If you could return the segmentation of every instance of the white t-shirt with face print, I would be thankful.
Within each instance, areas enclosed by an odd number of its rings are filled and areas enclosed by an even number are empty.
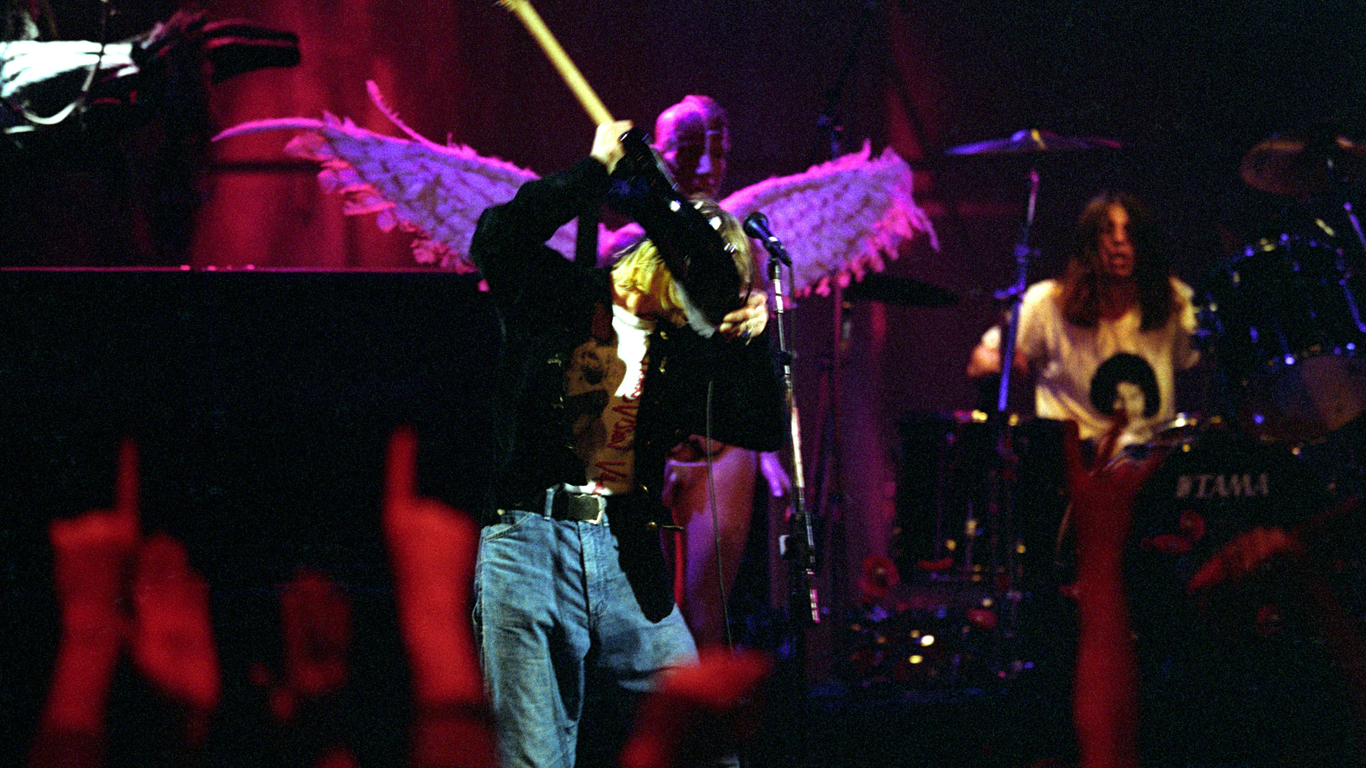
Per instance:
[[[1161,402],[1149,423],[1159,423],[1175,418],[1175,371],[1189,368],[1198,361],[1198,353],[1189,342],[1197,327],[1190,286],[1172,277],[1179,305],[1163,328],[1141,332],[1141,312],[1136,305],[1119,318],[1099,320],[1095,328],[1083,328],[1067,322],[1057,301],[1062,288],[1056,280],[1044,280],[1029,287],[1021,303],[1017,350],[1035,369],[1035,411],[1039,418],[1076,420],[1083,440],[1103,435],[1112,424],[1108,415],[1097,412],[1090,402],[1090,387],[1098,367],[1116,353],[1130,353],[1144,358],[1154,370]]]

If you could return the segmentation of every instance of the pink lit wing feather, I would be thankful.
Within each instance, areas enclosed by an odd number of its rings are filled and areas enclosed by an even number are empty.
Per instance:
[[[466,145],[438,145],[408,128],[384,102],[374,82],[366,86],[374,103],[408,138],[390,137],[356,126],[352,121],[326,113],[322,119],[292,118],[261,120],[239,124],[219,134],[216,139],[266,131],[293,130],[302,132],[285,147],[289,154],[321,163],[319,181],[325,190],[343,195],[347,215],[376,214],[376,224],[387,232],[396,226],[415,234],[413,250],[417,261],[460,271],[472,271],[467,249],[479,216],[486,207],[509,200],[520,186],[538,175],[505,161],[479,155]],[[796,293],[827,292],[833,279],[846,285],[869,270],[880,271],[902,244],[919,233],[926,233],[938,248],[931,222],[911,197],[911,168],[889,148],[875,159],[866,143],[861,152],[849,154],[795,175],[772,178],[737,191],[721,202],[722,207],[742,219],[755,210],[763,211],[793,257]],[[553,236],[549,246],[570,258],[574,252],[575,222],[571,221]]]
[[[913,201],[911,168],[890,147],[874,159],[866,142],[862,150],[819,165],[795,175],[771,178],[735,192],[720,202],[723,209],[742,219],[756,210],[766,214],[772,230],[783,242],[793,262],[793,292],[798,294],[827,293],[833,279],[844,286],[861,278],[868,271],[882,271],[886,260],[896,258],[899,247],[920,232],[929,236],[936,251],[939,243],[927,214]]]
[[[412,248],[417,261],[463,272],[475,271],[468,259],[469,246],[479,215],[489,206],[508,201],[522,184],[538,175],[503,160],[481,156],[465,145],[439,145],[410,130],[383,101],[374,82],[366,83],[373,102],[408,138],[389,137],[357,126],[350,120],[325,113],[323,119],[293,118],[259,120],[240,124],[220,133],[215,140],[264,131],[291,130],[302,131],[285,146],[286,153],[320,163],[319,182],[326,191],[344,195],[344,212],[349,215],[376,214],[376,224],[385,232],[397,227],[415,234]],[[560,229],[548,244],[568,257],[574,252],[575,221]]]

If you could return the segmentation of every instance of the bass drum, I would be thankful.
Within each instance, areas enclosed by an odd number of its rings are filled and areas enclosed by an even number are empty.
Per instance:
[[[1312,234],[1285,234],[1257,241],[1230,263],[1213,272],[1204,286],[1200,316],[1202,335],[1208,338],[1231,391],[1231,412],[1243,430],[1259,438],[1297,443],[1316,442],[1366,411],[1366,356],[1366,324],[1363,320],[1361,299],[1366,299],[1366,287],[1326,231]]]
[[[1263,759],[1296,745],[1333,743],[1345,720],[1339,684],[1299,611],[1305,600],[1276,569],[1258,570],[1242,580],[1188,596],[1189,579],[1235,537],[1260,526],[1302,531],[1328,504],[1329,491],[1287,446],[1264,442],[1227,427],[1202,427],[1169,445],[1172,451],[1140,491],[1124,561],[1125,590],[1134,633],[1142,723],[1146,737],[1139,748],[1158,765],[1271,765]],[[1341,759],[1324,759],[1315,765],[1345,765]]]
[[[1297,528],[1328,506],[1330,493],[1320,477],[1286,446],[1259,440],[1217,424],[1169,433],[1163,447],[1171,452],[1138,494],[1125,562],[1125,576],[1135,631],[1159,647],[1184,640],[1196,619],[1197,607],[1189,601],[1185,588],[1191,577],[1237,534],[1259,527]]]

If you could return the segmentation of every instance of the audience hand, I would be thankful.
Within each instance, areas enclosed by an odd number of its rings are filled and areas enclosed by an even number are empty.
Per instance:
[[[348,675],[348,657],[351,635],[351,606],[346,596],[322,573],[309,569],[301,569],[282,590],[280,596],[286,684],[292,694],[305,699],[318,699],[341,690],[345,686]]]
[[[733,652],[722,648],[704,649],[697,664],[672,670],[664,674],[659,688],[646,699],[631,738],[624,750],[620,761],[623,768],[690,768],[712,764],[724,755],[732,754],[757,733],[760,722],[760,709],[755,697],[761,684],[771,672],[772,664],[768,656],[756,651]]]
[[[113,509],[90,510],[75,518],[54,520],[48,527],[54,554],[54,581],[60,608],[62,634],[44,713],[30,756],[31,765],[98,765],[104,740],[106,704],[116,662],[126,640],[137,670],[166,698],[182,707],[186,717],[183,747],[198,748],[207,732],[208,718],[219,702],[219,671],[208,612],[207,586],[189,567],[183,545],[163,534],[140,542],[137,446],[126,440],[119,448]]]
[[[98,630],[111,635],[108,639],[119,641],[125,629],[123,615],[125,573],[139,540],[138,483],[136,446],[125,442],[119,449],[114,508],[105,510],[93,509],[77,517],[53,520],[49,526],[49,538],[54,551],[54,580],[64,631]]]
[[[475,662],[475,646],[470,618],[471,590],[480,527],[470,516],[432,498],[416,495],[417,439],[411,429],[399,429],[390,440],[382,519],[393,567],[400,624],[414,667],[414,681],[419,702],[475,701],[482,697],[482,681]]]
[[[124,609],[124,575],[138,541],[138,484],[136,447],[128,441],[120,446],[115,487],[115,503],[113,509],[93,509],[71,519],[54,519],[49,525],[49,537],[54,553],[54,584],[58,602],[62,635],[38,737],[38,752],[50,756],[51,734],[79,734],[88,739],[102,738],[106,702],[115,664],[129,628]]]
[[[485,702],[471,619],[471,595],[480,528],[474,518],[438,500],[417,495],[417,437],[411,428],[400,428],[390,437],[382,515],[393,570],[400,629],[411,667],[416,715],[411,763],[422,768],[456,766],[493,766],[497,763],[494,737]]]
[[[1064,424],[1064,455],[1076,535],[1077,559],[1078,648],[1074,686],[1073,718],[1078,740],[1081,768],[1137,768],[1137,681],[1136,658],[1121,570],[1123,552],[1129,535],[1137,492],[1165,458],[1165,452],[1156,451],[1140,461],[1121,460],[1089,467],[1083,462],[1077,424],[1070,421]],[[1097,456],[1107,456],[1122,425],[1116,425],[1102,442]]]
[[[1089,467],[1083,459],[1077,426],[1074,421],[1064,424],[1064,448],[1067,478],[1077,541],[1079,578],[1084,576],[1083,571],[1093,571],[1097,567],[1108,569],[1117,568],[1131,527],[1135,498],[1143,485],[1162,463],[1168,452],[1164,449],[1154,451],[1141,460],[1127,460],[1107,461],[1123,424],[1118,422],[1101,440],[1096,453],[1097,458]]]
[[[220,696],[219,664],[212,631],[208,600],[208,585],[190,568],[184,546],[166,534],[158,534],[148,538],[139,551],[134,566],[132,590],[136,619],[130,638],[133,661],[143,676],[166,697],[184,708],[186,743],[193,746],[202,744],[207,735],[209,718],[218,705]]]
[[[1258,527],[1238,534],[1225,545],[1191,577],[1186,586],[1187,593],[1192,594],[1220,585],[1234,583],[1244,579],[1262,567],[1268,567],[1275,556],[1300,557],[1306,555],[1306,548],[1300,540],[1279,527]]]
[[[184,546],[164,533],[148,537],[137,555],[132,586],[133,601],[136,612],[135,627],[130,639],[132,656],[139,671],[168,697],[196,711],[208,712],[218,705],[220,689],[218,662],[212,632],[208,601],[208,585],[191,569]]]

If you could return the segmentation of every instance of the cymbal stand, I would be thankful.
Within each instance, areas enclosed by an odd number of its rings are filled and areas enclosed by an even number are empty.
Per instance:
[[[1341,265],[1340,269],[1346,275],[1342,281],[1343,297],[1347,302],[1352,315],[1352,319],[1359,333],[1366,333],[1366,321],[1354,295],[1347,281],[1351,274],[1350,270],[1345,269],[1345,265]],[[1366,254],[1366,236],[1363,232],[1362,225],[1354,210],[1350,197],[1344,194],[1343,199],[1343,208],[1361,249],[1359,253]]]
[[[1016,564],[1012,513],[1011,483],[1018,463],[1008,411],[1010,386],[1014,378],[1014,363],[1022,300],[1028,286],[1028,274],[1030,262],[1037,252],[1030,244],[1038,197],[1040,179],[1037,168],[1031,168],[1029,174],[1029,194],[1026,212],[1014,253],[1016,267],[1014,283],[1011,287],[996,294],[997,299],[1010,301],[1010,309],[1007,321],[1001,332],[1001,372],[996,409],[992,419],[994,425],[993,436],[997,454],[997,463],[988,474],[988,494],[989,533],[999,545],[991,547],[991,571],[994,575],[1002,566],[1013,578]],[[1005,558],[1002,562],[1000,545],[1004,545]]]
[[[1330,176],[1334,179],[1338,194],[1342,201],[1343,209],[1352,228],[1358,242],[1362,248],[1362,253],[1366,255],[1366,235],[1363,231],[1361,223],[1355,212],[1349,191],[1348,179],[1339,173],[1334,160],[1331,155],[1328,160]]]
[[[1037,168],[1031,168],[1029,175],[1030,189],[1026,214],[1019,239],[1014,249],[1016,265],[1015,281],[1011,287],[995,294],[997,300],[1010,300],[1011,306],[1007,327],[1003,328],[1001,337],[1002,369],[995,415],[999,419],[1005,420],[1011,381],[1019,320],[1020,304],[1028,285],[1028,270],[1031,259],[1037,253],[1030,245],[1031,232],[1037,204],[1039,185],[1039,176]]]
[[[1041,180],[1036,166],[1029,170],[1029,197],[1019,238],[1014,248],[1015,280],[1011,287],[997,293],[996,298],[1010,301],[1010,310],[1001,333],[1001,373],[996,410],[990,420],[993,426],[991,432],[996,452],[996,461],[987,472],[987,534],[990,538],[988,573],[993,585],[1000,574],[1005,573],[1009,585],[1005,602],[999,608],[1007,614],[1001,617],[1008,636],[1013,633],[1020,594],[1016,581],[1019,575],[1014,519],[1013,485],[1018,473],[1019,457],[1016,453],[1008,409],[1010,387],[1012,382],[1022,299],[1027,289],[1030,262],[1038,252],[1030,245]],[[998,644],[995,665],[999,672],[1005,649]],[[969,552],[978,531],[970,530],[968,536]],[[968,526],[975,529],[977,521],[969,519]],[[969,577],[973,575],[973,565],[968,563]]]

